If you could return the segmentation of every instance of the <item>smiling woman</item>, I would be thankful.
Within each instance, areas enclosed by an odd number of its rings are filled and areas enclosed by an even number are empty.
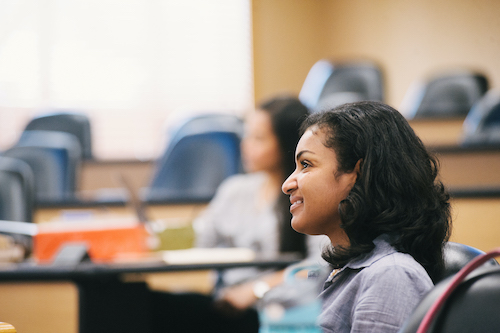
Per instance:
[[[333,270],[326,282],[323,296],[323,310],[319,319],[323,332],[397,332],[418,302],[443,273],[443,245],[448,238],[451,225],[450,216],[449,197],[437,177],[437,161],[430,155],[401,114],[387,105],[376,102],[362,102],[343,105],[330,111],[309,116],[302,125],[303,133],[296,150],[296,169],[284,183],[282,188],[290,197],[293,229],[309,234],[324,234],[330,238],[331,244],[323,253],[323,258],[331,264]]]

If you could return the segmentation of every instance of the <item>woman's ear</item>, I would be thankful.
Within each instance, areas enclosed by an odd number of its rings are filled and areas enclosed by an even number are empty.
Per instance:
[[[348,177],[351,188],[356,183],[361,174],[361,171],[363,160],[361,159],[357,161],[353,169],[352,170],[345,173],[342,175],[346,175]]]
[[[356,164],[353,170],[356,174],[359,177],[361,174],[361,170],[363,163],[363,159],[359,159],[356,163]]]

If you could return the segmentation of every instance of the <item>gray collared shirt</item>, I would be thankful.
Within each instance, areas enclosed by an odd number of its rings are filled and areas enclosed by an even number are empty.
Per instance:
[[[359,259],[351,261],[347,265],[334,275],[329,277],[325,283],[324,289],[321,295],[323,302],[322,312],[319,318],[319,323],[323,331],[339,333],[348,332],[379,332],[384,333],[397,332],[422,298],[434,285],[423,267],[413,259],[411,255],[398,252],[389,244],[387,235],[383,235],[374,240],[375,247],[373,251]]]

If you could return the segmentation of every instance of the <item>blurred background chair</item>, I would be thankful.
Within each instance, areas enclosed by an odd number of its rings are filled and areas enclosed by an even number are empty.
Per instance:
[[[157,162],[153,178],[146,192],[146,199],[150,201],[159,200],[198,200],[209,201],[222,181],[229,176],[242,172],[241,162],[240,143],[243,131],[243,123],[241,119],[233,115],[206,114],[193,117],[185,121],[174,129],[164,153]]]
[[[500,318],[498,314],[500,310],[500,267],[498,265],[483,265],[468,275],[446,301],[442,309],[438,311],[437,315],[427,333],[439,332],[441,333],[496,332],[500,332]],[[416,333],[422,320],[433,304],[444,291],[450,282],[451,276],[436,285],[423,299],[398,333]]]
[[[34,177],[33,173],[29,165],[21,160],[3,156],[0,156],[0,220],[7,221],[8,224],[15,224],[9,221],[29,222],[33,222],[33,215],[35,198]],[[3,255],[2,260],[17,261],[27,257],[31,254],[32,248],[32,237],[27,235],[13,231],[7,231],[2,228],[3,246],[3,251],[7,249],[9,254],[7,258]]]
[[[24,161],[30,166],[34,174],[36,199],[38,201],[55,201],[67,199],[73,197],[77,188],[77,181],[79,176],[81,160],[81,154],[80,145],[77,138],[73,135],[65,132],[49,131],[24,131],[15,146],[12,147],[3,153],[4,156],[16,158]]]
[[[227,131],[236,133],[239,137],[243,137],[244,127],[244,121],[239,117],[231,114],[213,113],[204,113],[202,114],[198,114],[179,120],[170,130],[167,136],[169,142],[173,142],[177,141],[182,137],[186,135],[199,133],[209,131]]]
[[[463,135],[461,144],[464,146],[475,146],[496,145],[500,145],[500,92],[496,90],[489,90],[471,109],[464,121],[463,126]]]
[[[27,131],[37,130],[66,132],[74,135],[78,140],[81,146],[82,156],[83,159],[92,159],[93,157],[92,151],[91,128],[89,118],[83,114],[72,112],[58,112],[44,115],[33,118],[27,125],[24,130]]]
[[[380,67],[375,63],[366,61],[338,63],[323,59],[315,63],[310,70],[306,78],[299,94],[299,98],[303,104],[307,106],[312,112],[319,111],[326,108],[331,108],[345,103],[370,100],[375,101],[384,101],[384,88],[383,75]]]
[[[405,98],[404,104],[401,108],[405,115],[408,119],[421,118],[442,118],[465,117],[475,102],[476,102],[485,94],[488,89],[488,79],[481,73],[465,70],[458,70],[456,71],[450,71],[443,74],[436,75],[423,82],[415,82],[411,88],[409,89]]]
[[[466,265],[473,259],[478,256],[484,254],[485,252],[470,246],[464,244],[453,242],[448,242],[444,248],[445,270],[443,279],[447,278],[455,274]],[[498,262],[494,259],[490,259],[489,261],[484,264],[484,266],[499,266]]]
[[[0,220],[27,222],[33,222],[33,209],[35,196],[34,181],[34,175],[29,165],[21,160],[3,156],[0,156]]]

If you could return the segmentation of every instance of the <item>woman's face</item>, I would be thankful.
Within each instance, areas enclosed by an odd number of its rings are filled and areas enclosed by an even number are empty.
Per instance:
[[[292,219],[292,228],[299,232],[313,235],[324,234],[329,237],[333,245],[346,245],[347,236],[340,227],[339,204],[347,196],[356,181],[359,165],[351,172],[338,172],[337,156],[334,150],[326,147],[323,143],[326,138],[324,132],[313,126],[307,130],[301,138],[296,149],[296,169],[283,184],[282,188],[283,192],[290,195]]]
[[[270,115],[264,111],[257,110],[250,115],[245,124],[245,135],[241,143],[243,164],[247,172],[253,172],[262,171],[271,172],[275,172],[281,170],[281,162],[282,156],[278,140],[273,131]]]

